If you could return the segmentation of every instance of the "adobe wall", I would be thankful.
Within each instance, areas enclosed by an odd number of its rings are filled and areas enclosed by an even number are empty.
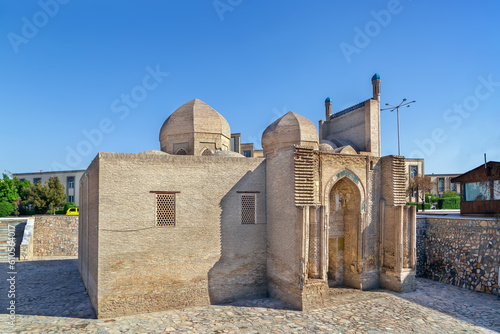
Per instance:
[[[498,274],[500,263],[500,221],[492,219],[421,217],[417,218],[417,275],[422,277],[472,290],[493,294],[498,294]]]
[[[76,256],[78,253],[78,216],[54,215],[36,215],[35,219],[32,237],[33,247],[33,257],[39,257],[66,256]]]
[[[80,182],[80,203],[78,233],[78,268],[90,299],[95,310],[97,310],[98,300],[98,274],[99,234],[98,235],[99,222],[99,159],[96,157],[78,182]]]
[[[346,139],[352,142],[358,150],[365,151],[366,144],[365,135],[366,126],[365,113],[368,107],[368,105],[363,101],[363,106],[331,119],[325,123],[325,126],[323,130],[323,135],[325,139],[330,140],[331,138],[340,139]]]
[[[338,116],[324,122],[321,130],[322,138],[327,140],[336,139],[343,139],[351,141],[355,145],[357,150],[369,152],[376,156],[380,156],[380,122],[379,101],[370,99],[336,113]]]
[[[266,165],[264,160],[226,157],[177,156],[148,154],[134,154],[100,153],[99,158],[99,284],[97,313],[99,318],[121,315],[159,311],[166,309],[226,302],[242,298],[266,297],[267,292],[266,267],[266,224],[265,181]],[[176,191],[176,227],[155,227],[155,194],[150,191]],[[241,224],[240,191],[257,191],[257,224]]]
[[[294,175],[294,146],[279,149],[267,156],[267,195],[268,223],[267,230],[268,244],[267,263],[270,297],[284,301],[298,309],[302,308],[300,284],[302,277],[301,270],[303,269],[300,261],[302,253],[303,215],[302,209],[295,206]]]

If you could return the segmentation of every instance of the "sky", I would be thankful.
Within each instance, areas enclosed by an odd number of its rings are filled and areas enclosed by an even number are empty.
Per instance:
[[[158,136],[163,123],[179,106],[194,98],[202,99],[226,118],[233,133],[241,133],[243,142],[252,142],[260,149],[262,133],[269,124],[290,110],[302,115],[317,125],[324,116],[324,99],[330,97],[336,112],[372,97],[371,77],[375,72],[381,75],[381,106],[415,100],[411,107],[400,110],[401,155],[411,158],[425,158],[425,173],[463,173],[482,164],[486,152],[488,161],[500,161],[500,21],[498,17],[500,2],[493,0],[479,2],[406,0],[372,1],[294,1],[279,2],[236,0],[148,1],[0,0],[0,172],[26,172],[85,169],[99,152],[137,153],[160,148]],[[397,113],[381,110],[382,155],[398,154]]]

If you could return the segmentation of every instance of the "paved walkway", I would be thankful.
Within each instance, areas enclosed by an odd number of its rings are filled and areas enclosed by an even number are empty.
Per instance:
[[[217,305],[107,319],[96,319],[89,300],[79,276],[75,259],[66,260],[21,262],[16,264],[16,319],[14,328],[9,325],[7,311],[9,286],[7,280],[8,264],[0,263],[0,333],[217,333],[431,333],[489,333],[500,332],[500,299],[495,296],[483,294],[424,279],[418,279],[417,292],[398,294],[380,290],[365,292],[349,289],[331,295],[331,307],[320,310],[303,312],[291,310],[279,302],[267,299],[239,302],[228,305]]]

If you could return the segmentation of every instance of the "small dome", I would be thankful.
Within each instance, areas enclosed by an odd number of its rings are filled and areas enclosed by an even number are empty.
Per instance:
[[[346,146],[339,147],[333,150],[335,154],[336,153],[343,154],[356,155],[358,154],[354,148],[350,145],[346,145]]]
[[[377,73],[375,73],[372,77],[371,81],[380,80],[380,75]]]
[[[179,108],[172,113],[164,123],[160,131],[160,141],[167,135],[173,135],[199,132],[206,133],[218,133],[222,134],[228,138],[231,138],[231,134],[229,125],[225,118],[206,103],[198,99],[194,99],[179,107]]]
[[[264,150],[264,155],[273,150],[284,147],[293,145],[308,146],[317,149],[318,147],[318,136],[316,128],[310,120],[300,115],[290,111],[267,127],[262,136],[262,146]]]
[[[338,146],[332,142],[328,140],[320,140],[319,149],[322,151],[334,151]]]
[[[175,145],[189,143],[187,150],[192,155],[200,155],[199,149],[203,149],[201,143],[213,143],[215,149],[228,149],[231,137],[231,133],[229,125],[224,117],[206,103],[198,99],[194,99],[177,108],[167,119],[161,128],[159,136],[161,150],[168,153],[175,154],[176,150]]]
[[[332,102],[330,98],[331,97],[327,97],[325,100],[325,104],[332,103]]]

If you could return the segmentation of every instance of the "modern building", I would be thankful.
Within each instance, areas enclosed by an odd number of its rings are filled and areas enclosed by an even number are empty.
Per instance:
[[[234,152],[239,153],[246,157],[263,157],[263,150],[258,150],[254,149],[254,144],[252,143],[241,143],[241,135],[240,133],[231,134],[230,150]]]
[[[57,177],[65,187],[65,191],[67,196],[67,202],[73,202],[77,205],[79,205],[80,197],[79,199],[80,184],[79,182],[82,175],[84,174],[85,170],[73,170],[69,171],[41,172],[23,173],[14,173],[13,176],[15,176],[22,181],[27,180],[34,184],[35,183],[40,182],[44,183],[52,177]]]
[[[500,162],[490,161],[450,180],[455,184],[460,183],[461,196],[460,213],[466,215],[496,215],[500,214]]]
[[[427,174],[431,179],[434,185],[434,187],[431,192],[433,195],[441,197],[443,196],[444,192],[449,191],[453,191],[458,193],[456,194],[461,194],[461,189],[456,183],[452,181],[455,177],[459,176],[461,174],[436,174]]]
[[[263,158],[247,157],[232,150],[237,144],[224,117],[198,98],[185,103],[169,116],[160,130],[160,151],[154,150],[137,154],[98,153],[82,177],[79,232],[78,267],[97,316],[102,318],[234,301],[240,299],[271,297],[285,302],[297,309],[304,310],[324,307],[327,295],[342,285],[364,290],[382,287],[396,291],[413,291],[415,286],[416,242],[416,208],[405,206],[405,160],[398,156],[380,157],[380,75],[372,77],[373,97],[333,114],[331,98],[325,100],[325,120],[319,121],[319,132],[310,120],[294,112],[289,112],[268,126],[262,136]]]
[[[405,167],[407,178],[407,189],[410,182],[413,179],[417,176],[421,176],[425,174],[424,165],[424,159],[416,158],[405,158]],[[420,202],[421,197],[417,196],[416,190],[412,193],[407,193],[407,201],[415,203],[416,202]]]

